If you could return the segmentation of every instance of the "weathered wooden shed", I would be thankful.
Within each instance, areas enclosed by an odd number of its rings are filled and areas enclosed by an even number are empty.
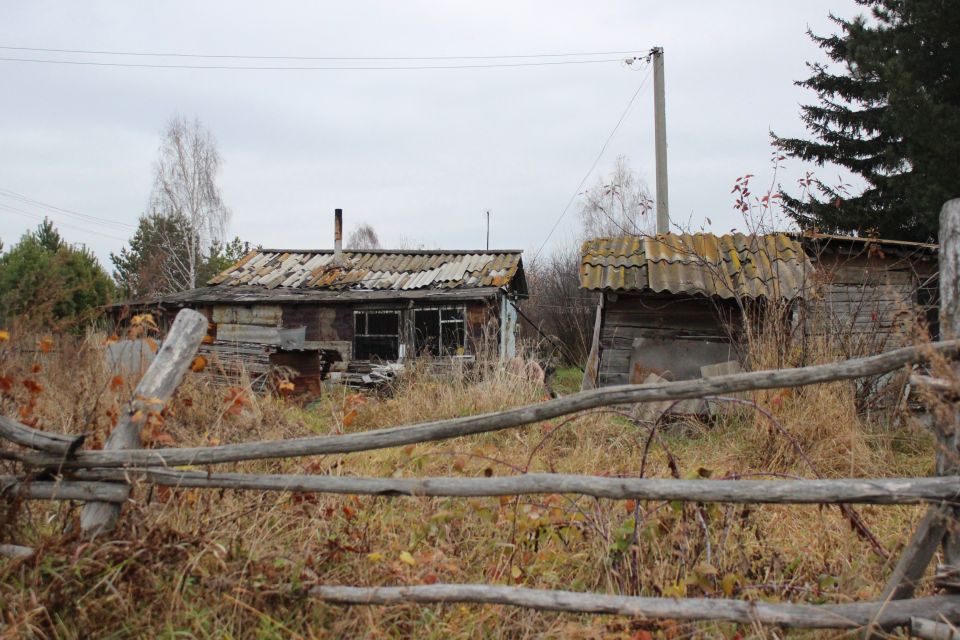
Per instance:
[[[906,327],[919,317],[929,319],[931,332],[936,338],[937,292],[937,245],[815,234],[723,235],[701,233],[595,239],[584,243],[580,273],[581,289],[599,293],[593,343],[584,378],[584,388],[643,382],[652,374],[672,380],[692,379],[742,359],[737,343],[746,311],[763,311],[768,300],[788,301],[795,322],[802,322],[805,335],[841,336],[851,356],[877,352],[901,345]]]
[[[702,367],[738,360],[736,337],[747,304],[763,299],[794,299],[801,296],[811,267],[799,243],[783,234],[757,236],[740,234],[719,236],[703,233],[593,239],[584,243],[580,273],[580,288],[600,294],[592,347],[584,387],[644,382],[651,374],[673,380],[700,378]]]
[[[256,249],[200,288],[165,296],[150,304],[164,318],[187,306],[205,313],[210,322],[210,340],[201,348],[227,369],[244,369],[256,375],[278,366],[288,366],[318,383],[322,369],[329,368],[334,377],[350,372],[362,374],[378,363],[401,363],[417,356],[451,359],[473,359],[482,345],[489,345],[505,358],[514,355],[518,300],[527,295],[520,250],[451,251],[370,250],[359,251]]]
[[[938,245],[867,237],[852,237],[813,233],[793,235],[802,245],[814,268],[811,294],[806,297],[804,322],[808,335],[829,334],[843,338],[851,356],[866,353],[874,353],[902,345],[910,326],[919,317],[926,321],[932,339],[938,339],[939,282],[938,277]]]

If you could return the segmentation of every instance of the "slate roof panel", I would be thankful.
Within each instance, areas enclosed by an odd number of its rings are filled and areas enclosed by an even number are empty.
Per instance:
[[[694,234],[663,234],[655,236],[634,236],[592,239],[583,244],[580,278],[581,288],[593,290],[628,291],[644,291],[697,294],[725,298],[801,298],[812,270],[810,263],[798,242],[783,234],[756,235],[732,234],[717,236],[713,234]]]

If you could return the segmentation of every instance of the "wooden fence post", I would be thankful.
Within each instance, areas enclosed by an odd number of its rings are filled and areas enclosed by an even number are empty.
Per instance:
[[[160,412],[181,382],[207,330],[207,318],[201,314],[188,308],[179,312],[159,352],[136,387],[130,406],[106,441],[104,450],[141,448],[141,431],[150,412]],[[81,529],[84,534],[92,536],[111,530],[114,526],[123,505],[112,502],[90,502],[85,505],[81,514]]]
[[[940,217],[940,253],[939,257],[940,297],[940,325],[942,334],[952,338],[960,337],[960,199],[952,199],[943,206]],[[952,475],[960,471],[960,407],[954,405],[953,418],[948,424],[937,424],[938,451],[936,471],[938,475]],[[958,528],[960,510],[955,507],[951,511],[943,542],[944,558],[947,569],[960,570],[960,532]],[[954,376],[960,376],[960,366],[954,365]]]
[[[960,564],[960,534],[957,530],[958,509],[942,502],[929,508],[902,554],[884,590],[882,600],[910,599],[941,542],[944,547],[947,570]],[[946,202],[941,211],[939,238],[939,270],[941,339],[951,339],[960,336],[960,198]],[[960,469],[960,412],[955,410],[951,421],[947,424],[935,423],[934,430],[937,440],[936,475],[956,475]],[[955,370],[960,376],[960,368]]]

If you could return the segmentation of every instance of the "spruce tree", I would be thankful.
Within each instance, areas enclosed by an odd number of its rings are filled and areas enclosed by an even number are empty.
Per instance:
[[[870,13],[847,21],[830,14],[831,20],[840,27],[841,33],[824,37],[808,33],[840,69],[817,63],[808,64],[813,75],[796,84],[816,91],[819,104],[802,106],[802,118],[814,140],[774,137],[774,144],[788,155],[821,165],[835,163],[864,178],[867,187],[857,195],[824,181],[814,180],[807,195],[782,193],[787,211],[802,227],[837,233],[877,234],[881,237],[923,241],[937,238],[938,214],[945,200],[960,196],[960,3],[955,0],[855,0]]]

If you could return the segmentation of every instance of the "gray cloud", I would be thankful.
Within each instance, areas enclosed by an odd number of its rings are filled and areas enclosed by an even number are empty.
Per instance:
[[[519,68],[398,71],[224,71],[93,67],[0,62],[5,97],[0,104],[0,186],[61,207],[133,225],[146,204],[160,131],[174,112],[197,117],[216,135],[224,161],[221,185],[234,217],[229,233],[269,246],[319,247],[332,245],[331,209],[344,207],[348,225],[369,221],[388,245],[404,238],[433,247],[470,248],[484,243],[484,210],[492,210],[492,244],[536,252],[646,72],[615,63]],[[272,55],[386,56],[484,55],[617,50],[662,45],[666,52],[671,208],[675,218],[699,226],[708,216],[717,232],[743,226],[729,194],[734,178],[749,171],[769,181],[769,128],[783,134],[802,133],[797,105],[812,98],[791,83],[806,76],[805,60],[820,59],[819,50],[804,36],[807,25],[820,32],[831,32],[827,12],[855,13],[853,1],[755,2],[518,2],[298,3],[171,2],[5,3],[0,7],[0,45],[109,50]],[[653,183],[652,80],[648,81],[589,184],[621,154]],[[25,208],[33,215],[51,214],[69,240],[88,244],[103,259],[121,247],[124,228],[91,224],[39,208]],[[0,209],[0,236],[8,246],[38,220]],[[4,51],[0,56],[101,61],[105,57]],[[574,205],[550,243],[569,241],[577,221]],[[805,168],[792,162],[781,179],[793,181]],[[239,62],[183,59],[184,64]],[[241,64],[294,64],[267,60]]]

